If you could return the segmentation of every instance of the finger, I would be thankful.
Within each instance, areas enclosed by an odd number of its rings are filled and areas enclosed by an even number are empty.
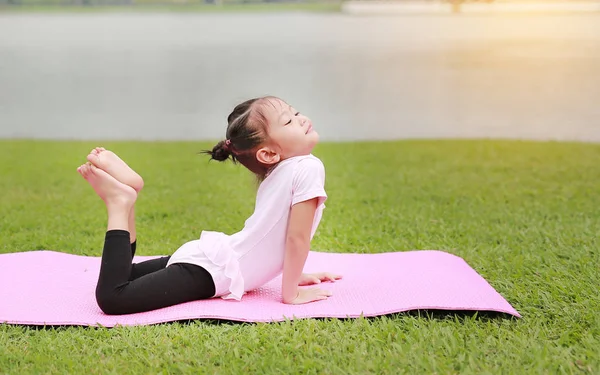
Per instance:
[[[310,288],[308,291],[310,296],[313,297],[317,297],[323,295],[323,290],[317,287],[313,287],[315,288]]]
[[[300,286],[305,286],[309,285],[318,284],[322,281],[317,278],[318,277],[311,276],[306,278],[299,283]]]
[[[341,278],[341,275],[338,275],[330,273],[326,273],[325,276],[326,280],[333,282],[337,281],[336,280]]]
[[[321,294],[319,294],[314,296],[310,299],[313,301],[324,300],[328,299],[329,296]]]

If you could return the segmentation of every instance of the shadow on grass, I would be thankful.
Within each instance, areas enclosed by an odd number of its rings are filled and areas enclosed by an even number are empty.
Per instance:
[[[297,320],[302,320],[311,319],[321,321],[337,320],[342,321],[349,321],[359,319],[365,319],[371,322],[374,322],[383,318],[394,319],[404,317],[412,317],[439,321],[450,320],[461,322],[466,320],[483,322],[503,320],[518,320],[518,318],[510,314],[493,311],[447,310],[412,310],[410,311],[388,314],[371,317],[343,318],[325,317],[303,318],[291,320],[268,322],[249,322],[221,319],[206,319],[202,318],[181,320],[152,324],[156,326],[176,324],[186,326],[199,322],[217,326],[224,325],[249,325],[266,324],[291,323]],[[26,325],[20,324],[0,323],[0,325],[15,326],[23,327],[34,330],[65,330],[77,327],[95,329],[106,329],[123,327],[118,325],[114,327],[76,325]]]

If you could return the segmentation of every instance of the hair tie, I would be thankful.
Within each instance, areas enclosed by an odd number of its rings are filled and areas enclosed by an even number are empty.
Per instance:
[[[226,139],[225,142],[225,149],[228,151],[230,151],[231,146],[231,142],[230,139]]]

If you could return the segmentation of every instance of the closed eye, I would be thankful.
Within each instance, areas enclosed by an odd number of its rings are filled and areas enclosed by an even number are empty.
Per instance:
[[[287,123],[283,124],[285,125],[283,126],[291,124],[291,120],[292,122],[291,118]],[[297,116],[301,113],[299,112],[297,112],[293,115],[296,116]]]

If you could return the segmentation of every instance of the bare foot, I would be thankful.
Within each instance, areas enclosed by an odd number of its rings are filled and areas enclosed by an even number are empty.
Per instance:
[[[138,174],[113,152],[100,147],[97,147],[91,151],[87,158],[94,166],[104,171],[114,178],[118,181],[133,188],[138,193],[143,188],[144,184],[142,177]]]
[[[90,184],[95,191],[106,204],[107,207],[117,205],[132,208],[137,198],[137,193],[133,188],[118,181],[106,172],[89,163],[87,163],[80,166],[77,170]]]

